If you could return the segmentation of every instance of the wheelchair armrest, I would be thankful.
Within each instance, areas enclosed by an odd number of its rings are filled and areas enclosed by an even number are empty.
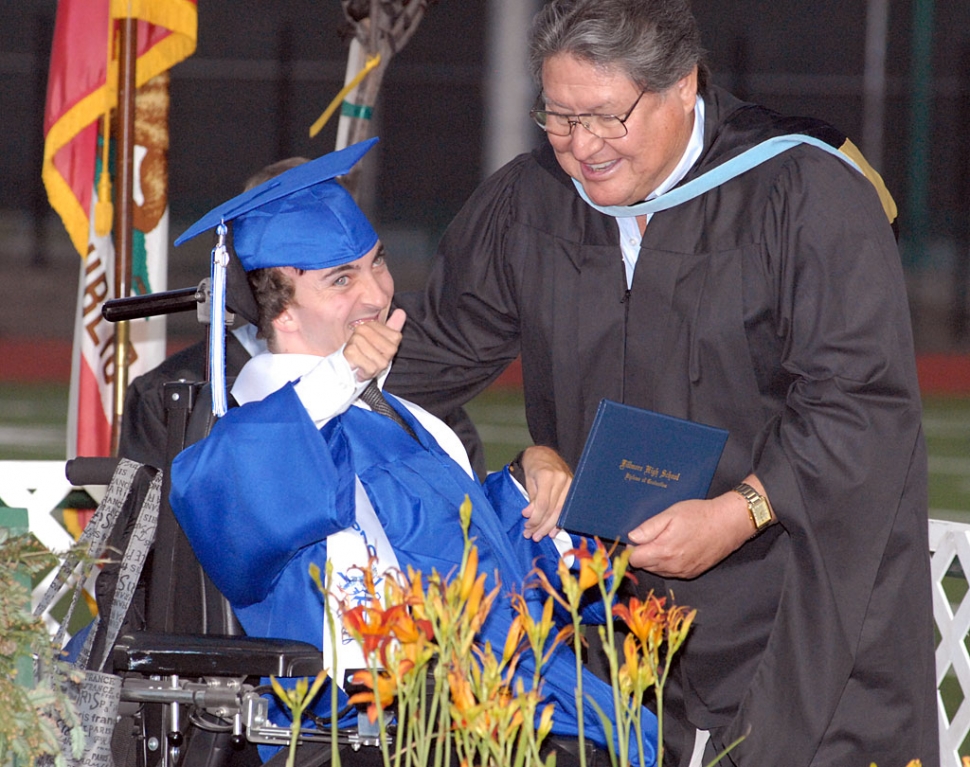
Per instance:
[[[112,657],[115,673],[134,672],[148,675],[211,676],[249,676],[314,677],[323,669],[322,652],[311,644],[292,640],[270,639],[242,636],[188,635],[145,631],[122,635],[115,644]]]

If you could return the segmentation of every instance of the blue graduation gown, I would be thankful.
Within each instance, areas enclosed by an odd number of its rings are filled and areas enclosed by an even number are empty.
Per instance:
[[[397,408],[419,436],[421,445],[387,417],[353,406],[317,430],[291,384],[261,400],[233,409],[217,423],[208,437],[179,454],[172,466],[171,505],[203,567],[229,600],[248,635],[297,639],[320,647],[324,613],[322,598],[308,573],[311,563],[323,568],[327,555],[327,536],[355,523],[355,476],[360,479],[401,566],[446,574],[457,572],[464,547],[458,509],[467,494],[472,504],[471,530],[479,552],[479,571],[487,574],[489,588],[494,586],[494,572],[500,573],[503,597],[495,602],[481,633],[500,652],[514,615],[507,594],[522,591],[523,582],[536,564],[553,577],[559,554],[549,537],[537,543],[522,536],[524,499],[505,471],[492,475],[484,485],[469,476],[402,405]],[[555,702],[554,734],[576,736],[575,660],[568,648],[560,648],[543,668],[543,698]],[[612,711],[611,689],[594,675],[584,672],[584,689],[604,711]],[[585,704],[586,737],[604,746],[607,739],[593,707]],[[646,763],[653,764],[656,727],[654,716],[644,711],[644,739],[651,751]],[[538,613],[542,595],[532,589],[524,593]],[[323,694],[316,713],[328,717],[329,695]],[[531,662],[522,663],[519,672],[530,687]]]

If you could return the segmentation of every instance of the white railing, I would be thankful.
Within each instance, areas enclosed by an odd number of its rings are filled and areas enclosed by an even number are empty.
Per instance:
[[[0,503],[11,508],[27,509],[28,515],[28,528],[42,544],[52,551],[65,552],[73,543],[73,536],[58,520],[56,512],[69,493],[74,489],[65,476],[65,461],[0,461]],[[55,569],[34,587],[33,595],[34,604],[38,603],[56,574]],[[58,627],[57,619],[47,614],[46,619],[50,630],[53,634]],[[92,488],[90,492],[94,495],[104,488]],[[88,584],[88,595],[93,594],[93,584]]]
[[[947,688],[956,710],[948,715],[942,694],[938,692],[940,738],[943,767],[961,767],[960,749],[970,730],[970,653],[967,646],[970,635],[970,525],[931,519],[929,531],[933,585],[933,612],[940,639],[936,652],[937,684],[940,689]],[[9,507],[27,509],[30,529],[43,544],[53,551],[64,551],[72,544],[72,536],[59,522],[54,514],[73,488],[66,478],[64,461],[0,461],[0,502]],[[35,602],[44,593],[52,573],[34,589]],[[97,499],[104,488],[86,488]],[[52,632],[57,628],[56,621],[49,617],[48,622]]]
[[[970,657],[967,646],[970,624],[970,525],[931,519],[929,531],[933,588],[933,613],[939,636],[936,659],[941,756],[942,767],[961,767],[960,749],[970,730]],[[950,706],[959,701],[955,711],[948,715],[943,697],[950,699]]]

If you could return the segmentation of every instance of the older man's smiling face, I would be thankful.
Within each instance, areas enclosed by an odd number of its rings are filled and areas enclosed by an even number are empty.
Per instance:
[[[590,199],[600,205],[629,205],[642,201],[660,185],[678,164],[686,148],[692,131],[697,88],[696,70],[662,93],[645,92],[637,103],[641,89],[620,69],[600,67],[568,54],[557,54],[544,61],[542,78],[545,107],[550,111],[568,114],[598,113],[623,116],[636,104],[626,121],[627,135],[616,139],[602,139],[576,124],[569,136],[547,135],[560,164],[569,175],[581,183]]]

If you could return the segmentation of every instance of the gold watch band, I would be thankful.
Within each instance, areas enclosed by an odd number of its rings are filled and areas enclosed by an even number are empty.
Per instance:
[[[754,527],[754,534],[757,535],[776,520],[768,499],[749,484],[742,482],[735,489],[747,502],[749,516]]]

